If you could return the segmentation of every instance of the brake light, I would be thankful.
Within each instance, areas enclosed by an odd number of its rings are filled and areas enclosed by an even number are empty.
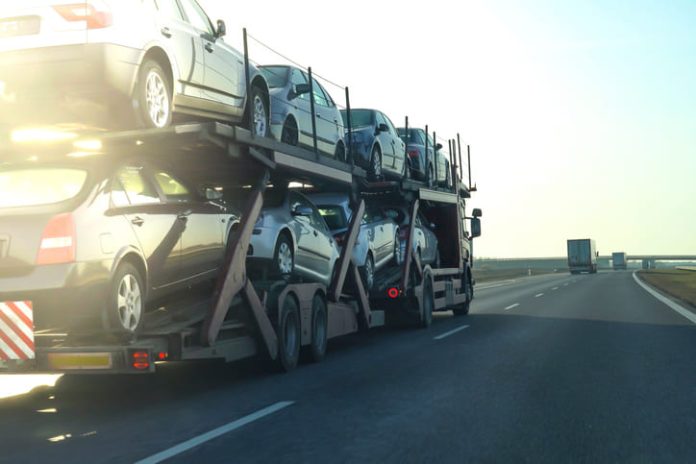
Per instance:
[[[53,9],[67,21],[73,22],[82,21],[86,22],[87,29],[98,29],[105,28],[112,25],[113,18],[111,12],[103,5],[96,6],[92,3],[82,2],[84,3],[78,3],[59,5],[54,5]]]
[[[419,151],[417,150],[409,150],[408,152],[408,156],[411,158],[418,158],[419,156]]]
[[[132,367],[138,370],[144,370],[150,367],[149,357],[149,353],[146,351],[136,351],[132,353]]]
[[[59,264],[73,262],[75,261],[76,249],[76,234],[74,221],[71,213],[57,215],[50,219],[43,232],[41,239],[40,246],[36,261],[37,265]]]

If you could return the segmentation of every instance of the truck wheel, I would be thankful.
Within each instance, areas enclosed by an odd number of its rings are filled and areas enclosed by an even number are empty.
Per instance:
[[[301,336],[299,310],[296,302],[291,296],[287,296],[283,302],[278,324],[278,362],[280,369],[286,372],[293,370],[297,366],[300,350]]]
[[[135,98],[138,107],[136,113],[139,125],[145,128],[161,128],[169,126],[172,121],[172,94],[171,85],[165,73],[159,63],[151,59],[146,59],[141,66],[138,75],[138,81],[135,92]]]
[[[111,332],[122,335],[132,335],[138,333],[142,327],[144,319],[145,299],[143,280],[138,270],[131,263],[123,262],[116,270],[111,286],[106,308],[106,321],[108,325],[107,329]]]
[[[327,323],[327,316],[326,301],[318,294],[313,298],[312,309],[312,341],[309,350],[309,360],[316,363],[323,361],[326,353],[328,336]]]
[[[426,276],[425,281],[423,287],[423,300],[422,304],[423,308],[419,325],[422,328],[428,328],[432,323],[433,312],[434,306],[434,297],[432,283],[431,278]]]
[[[452,309],[454,316],[463,316],[469,314],[470,305],[473,298],[473,287],[472,282],[470,276],[466,281],[467,285],[465,291],[467,298],[467,302],[454,306]]]

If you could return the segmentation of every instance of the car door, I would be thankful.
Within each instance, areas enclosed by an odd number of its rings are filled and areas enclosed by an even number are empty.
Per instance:
[[[134,165],[127,165],[118,170],[112,182],[112,208],[108,214],[122,214],[128,219],[137,238],[143,255],[147,264],[147,278],[149,288],[157,290],[170,286],[177,281],[180,270],[181,248],[181,237],[185,226],[177,217],[177,208],[163,202],[154,186],[148,179],[142,166]]]
[[[177,211],[177,219],[185,225],[181,239],[180,280],[196,280],[210,278],[215,275],[222,262],[224,255],[224,232],[226,226],[221,207],[205,201],[198,197],[194,191],[171,173],[161,169],[152,169],[151,173],[155,185],[159,190],[165,202]]]
[[[288,193],[288,203],[289,213],[292,218],[292,227],[295,233],[296,246],[295,259],[295,268],[304,274],[308,274],[312,266],[313,254],[312,249],[314,240],[314,236],[309,217],[295,214],[294,211],[301,206],[306,205],[306,201],[301,195],[292,191]]]
[[[394,172],[394,146],[392,138],[388,131],[379,131],[377,136],[379,140],[382,151],[382,167],[384,171]],[[377,111],[375,116],[376,122],[376,127],[378,128],[383,124],[388,126],[386,118],[381,112]]]
[[[314,238],[313,255],[312,257],[313,269],[320,281],[327,281],[331,278],[333,258],[336,252],[332,235],[318,209],[310,202],[306,200],[308,206],[312,207],[313,213],[310,220],[313,231],[312,232]]]
[[[338,139],[338,122],[337,113],[334,106],[332,106],[333,102],[326,93],[325,89],[318,83],[316,79],[313,79],[313,86],[315,106],[315,111],[317,118],[317,130],[318,148],[323,152],[330,155],[334,155],[336,142]]]
[[[297,110],[296,115],[299,129],[298,138],[299,144],[308,147],[313,147],[313,137],[312,128],[311,109],[309,97],[309,93],[303,93],[291,101]],[[296,68],[291,68],[290,75],[290,81],[293,88],[297,85],[308,84],[309,80],[306,73]]]
[[[398,135],[398,133],[394,125],[388,116],[384,115],[389,131],[391,142],[393,149],[393,168],[395,173],[400,174],[403,172],[406,153],[405,144]]]
[[[200,39],[200,32],[186,20],[177,0],[156,0],[157,12],[156,20],[160,38],[169,55],[174,58],[179,75],[173,77],[182,85],[181,93],[186,96],[200,98],[204,81],[205,61],[203,51],[203,45]],[[175,87],[175,99],[178,92]]]
[[[222,37],[217,37],[215,28],[206,13],[195,0],[178,0],[189,22],[199,33],[198,41],[202,43],[205,64],[204,83],[204,97],[213,102],[228,106],[221,111],[229,112],[231,107],[238,109],[242,107],[244,100],[245,87],[243,55],[225,43]]]
[[[385,219],[381,212],[377,210],[374,210],[371,219],[371,224],[374,231],[375,263],[378,267],[382,265],[387,256],[386,250],[388,243],[387,234],[387,230],[385,230]]]

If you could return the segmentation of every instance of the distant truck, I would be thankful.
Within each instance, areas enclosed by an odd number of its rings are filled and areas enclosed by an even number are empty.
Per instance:
[[[595,273],[597,272],[597,261],[598,253],[596,249],[595,241],[591,239],[571,239],[567,241],[568,261],[569,270],[571,274],[578,274],[582,272]]]
[[[626,253],[624,252],[612,252],[612,262],[613,270],[626,270],[627,266]]]

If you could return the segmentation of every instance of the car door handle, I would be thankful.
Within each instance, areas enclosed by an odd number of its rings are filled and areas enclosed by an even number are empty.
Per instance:
[[[171,30],[167,27],[162,27],[161,29],[161,33],[164,37],[169,38],[173,37],[172,36]]]
[[[213,53],[214,49],[213,44],[208,42],[209,43],[206,43],[204,47],[206,51],[210,52],[208,53]]]
[[[314,236],[317,237],[318,237],[318,233],[315,229],[315,231],[313,231]]]
[[[140,227],[141,226],[143,225],[145,221],[141,217],[137,216],[131,220],[131,223]]]

